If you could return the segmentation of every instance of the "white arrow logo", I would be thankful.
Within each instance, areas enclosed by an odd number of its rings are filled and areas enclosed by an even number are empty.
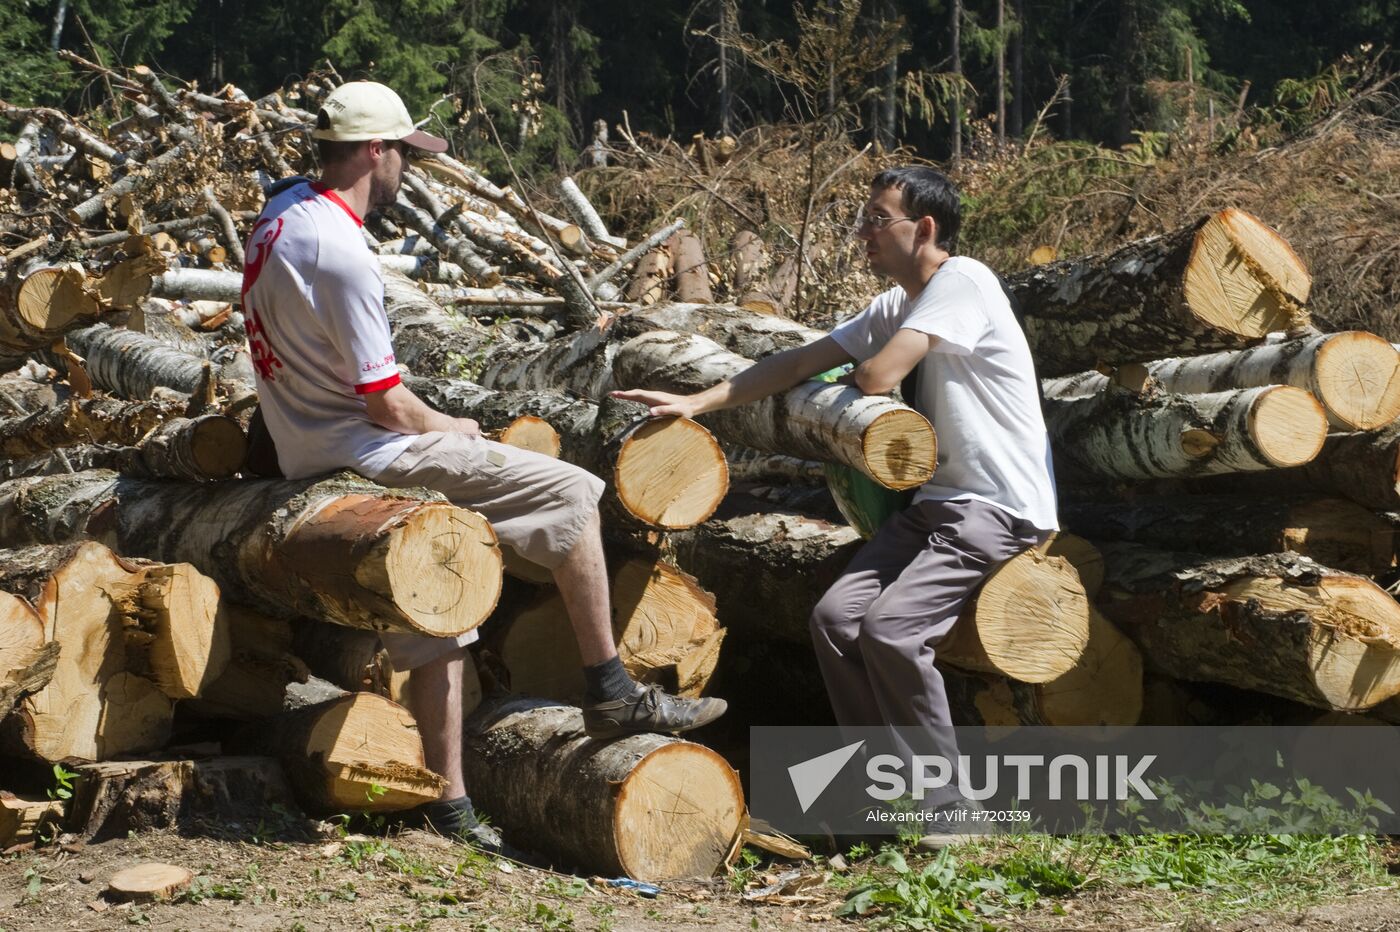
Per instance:
[[[832,782],[841,770],[866,741],[863,740],[788,767],[789,775],[803,812],[807,811]]]

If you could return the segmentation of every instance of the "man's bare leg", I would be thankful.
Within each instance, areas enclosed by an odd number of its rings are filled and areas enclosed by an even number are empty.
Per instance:
[[[554,579],[565,605],[578,643],[583,664],[590,667],[611,659],[617,653],[612,629],[610,591],[601,536],[599,515],[596,509],[562,564],[553,570]]]
[[[467,795],[462,764],[463,738],[463,678],[468,649],[461,647],[412,670],[408,679],[408,705],[417,722],[423,745],[426,765],[448,781],[442,796],[446,801]]]

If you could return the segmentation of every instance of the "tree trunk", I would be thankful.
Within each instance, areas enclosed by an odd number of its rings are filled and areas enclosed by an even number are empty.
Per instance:
[[[1219,682],[1288,698],[1319,708],[1347,711],[1366,709],[1400,692],[1400,608],[1393,597],[1366,578],[1333,571],[1303,556],[1280,554],[1213,560],[1196,554],[1156,551],[1135,544],[1102,543],[1109,578],[1099,607],[1139,645],[1149,666],[1181,679]]]
[[[0,484],[0,540],[11,543],[71,538],[89,533],[117,541],[120,551],[170,561],[186,560],[209,572],[226,594],[276,616],[308,615],[352,627],[399,631],[445,637],[471,630],[489,614],[499,595],[501,563],[494,533],[483,517],[439,500],[414,500],[348,473],[296,481],[260,480],[207,484],[144,481],[95,472]]]
[[[1009,131],[1012,137],[1020,139],[1024,129],[1024,103],[1025,87],[1023,78],[1024,36],[1025,23],[1024,0],[1013,0],[1013,31],[1011,35],[1011,105],[1009,117]]]
[[[663,563],[629,559],[612,574],[613,630],[620,658],[631,676],[640,682],[660,683],[681,696],[696,697],[703,693],[714,670],[726,631],[716,622],[714,597],[700,588],[693,578]],[[582,663],[565,604],[557,591],[548,590],[512,617],[494,647],[510,675],[510,690],[515,693],[566,702],[581,702],[585,690]]]
[[[95,385],[117,396],[137,400],[150,398],[158,387],[166,387],[188,395],[197,391],[205,382],[206,360],[179,350],[145,334],[100,324],[69,333],[67,344],[84,358],[87,373]],[[229,377],[218,382],[222,393],[233,399],[255,392],[251,385]]]
[[[292,648],[297,656],[304,659],[311,673],[349,692],[371,692],[390,699],[390,682],[395,670],[376,632],[349,628],[304,618],[294,620],[291,625]]]
[[[747,293],[740,296],[739,302],[742,308],[766,315],[775,316],[783,314],[792,304],[796,296],[799,267],[797,257],[789,257],[776,265],[766,282],[757,284]]]
[[[198,698],[183,703],[204,717],[240,720],[252,720],[272,717],[283,711],[289,685],[308,682],[310,674],[305,662],[293,653],[293,637],[288,620],[274,618],[225,600],[221,606],[222,621],[229,632],[231,648],[229,663],[222,676],[206,687]]]
[[[715,751],[674,738],[648,734],[599,743],[583,736],[579,710],[541,700],[517,697],[486,703],[467,721],[464,763],[474,799],[509,836],[529,839],[531,847],[589,873],[651,881],[710,877],[723,862],[740,827],[745,802],[737,775]]]
[[[88,842],[127,837],[128,833],[165,829],[192,829],[208,824],[254,826],[277,807],[289,812],[295,807],[280,765],[272,757],[230,756],[199,760],[119,761],[82,764],[75,767],[74,792],[66,827]]]
[[[1325,566],[1369,576],[1385,572],[1395,564],[1395,529],[1390,522],[1355,504],[1341,499],[1252,499],[1221,495],[1205,496],[1136,497],[1125,503],[1062,501],[1059,510],[1061,525],[1094,540],[1125,541],[1168,550],[1195,551],[1231,557],[1288,550],[1314,559]]]
[[[96,320],[103,310],[99,296],[80,266],[38,267],[23,265],[12,272],[10,281],[0,286],[0,355],[19,355],[46,348],[69,331]]]
[[[710,285],[708,265],[700,239],[688,230],[681,230],[672,237],[668,245],[675,276],[676,295],[683,302],[713,304],[714,298]]]
[[[1272,331],[1292,329],[1308,322],[1300,306],[1307,298],[1312,280],[1293,250],[1277,233],[1246,212],[1231,207],[1173,232],[1130,243],[1112,252],[1040,265],[1007,278],[1024,312],[1026,333],[1041,376],[1058,376],[1109,364],[1243,347]]]
[[[0,456],[19,459],[62,447],[85,443],[135,444],[159,426],[177,417],[180,412],[170,407],[148,402],[129,402],[103,398],[71,399],[63,406],[39,411],[27,416],[0,420]]]
[[[731,243],[731,254],[733,258],[733,272],[731,280],[731,295],[745,296],[752,285],[757,284],[759,274],[768,262],[765,245],[760,237],[751,230],[744,229],[736,232]],[[738,303],[743,304],[745,299],[740,296]]]
[[[996,0],[996,27],[995,67],[996,71],[995,86],[995,97],[996,103],[995,126],[998,145],[1004,145],[1006,141],[1006,90],[1005,83],[1006,71],[1005,58],[1006,50],[1005,29],[1006,25],[1005,12],[1005,0]]]
[[[565,176],[559,183],[559,191],[561,199],[571,215],[576,219],[589,237],[598,242],[617,248],[625,247],[626,241],[609,234],[596,210],[571,177]]]
[[[58,645],[58,657],[49,683],[26,699],[8,722],[10,744],[39,759],[52,762],[66,758],[98,759],[161,746],[169,733],[172,710],[170,699],[193,696],[222,673],[229,656],[228,634],[217,619],[218,588],[187,565],[152,565],[122,561],[104,546],[92,542],[65,546],[39,546],[3,552],[0,562],[0,588],[27,597],[43,620],[47,640]]]
[[[941,666],[954,724],[1011,727],[1019,725],[1069,727],[1135,725],[1143,710],[1143,659],[1136,646],[1099,612],[1091,606],[1089,636],[1083,652],[1073,667],[1047,682],[1036,684],[1023,683],[1005,676]]]
[[[955,81],[960,82],[955,86],[950,118],[950,145],[952,161],[956,165],[962,158],[962,92],[961,79],[963,73],[961,43],[961,22],[963,14],[963,0],[952,0],[949,4],[950,69]]]
[[[640,406],[608,401],[603,405],[607,412],[600,420],[599,407],[589,402],[538,392],[495,392],[462,380],[408,378],[405,384],[434,408],[454,416],[475,418],[489,431],[501,430],[513,425],[522,414],[541,418],[558,433],[561,458],[604,478],[620,504],[632,518],[657,528],[689,527],[710,517],[727,490],[727,467],[722,451],[707,430],[690,420],[673,418],[648,419]]]
[[[21,460],[0,463],[0,480],[32,476],[47,476],[94,469],[113,470],[133,477],[204,481],[230,479],[238,472],[246,459],[247,439],[237,421],[220,415],[207,415],[196,419],[179,418],[168,422],[132,447],[86,445],[66,448]]]
[[[701,416],[700,421],[723,440],[764,451],[847,464],[889,488],[904,489],[920,485],[931,476],[937,460],[936,439],[927,421],[912,409],[881,396],[866,396],[853,387],[812,381],[758,402]],[[617,387],[644,387],[687,393],[699,391],[738,374],[749,367],[752,361],[727,352],[703,337],[658,331],[632,339],[619,348],[613,362],[613,377]]]
[[[1326,417],[1320,405],[1304,390],[1287,386],[1273,386],[1199,395],[1168,395],[1145,399],[1122,390],[1076,399],[1048,399],[1043,412],[1057,458],[1090,476],[1113,479],[1137,479],[1198,476],[1272,469],[1306,463],[1318,454],[1326,438]]]
[[[796,323],[785,318],[768,315],[729,305],[669,303],[622,313],[613,324],[619,334],[639,335],[652,330],[668,330],[704,336],[731,352],[755,360],[789,349],[812,343],[826,336],[825,332]]]
[[[365,692],[356,692],[283,714],[261,725],[250,727],[241,740],[245,745],[277,756],[300,803],[311,812],[403,811],[439,798],[446,781],[426,768],[418,727],[407,710],[384,697]]]
[[[663,249],[652,249],[639,260],[632,279],[625,294],[626,299],[630,302],[642,305],[651,305],[664,300],[669,292],[668,286],[672,273],[672,269],[668,252]]]
[[[1141,370],[1166,392],[1177,394],[1199,394],[1270,385],[1291,385],[1311,392],[1324,407],[1331,427],[1341,430],[1367,430],[1385,426],[1400,416],[1400,355],[1388,342],[1372,334],[1354,331],[1273,341],[1249,349],[1153,361],[1143,366],[1135,364],[1123,368]],[[1046,397],[1074,397],[1105,391],[1111,378],[1096,372],[1045,381]]]

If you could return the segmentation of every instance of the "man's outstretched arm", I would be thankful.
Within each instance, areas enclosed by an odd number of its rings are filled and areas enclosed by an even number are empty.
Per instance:
[[[809,344],[766,357],[734,377],[691,395],[684,395],[641,389],[611,392],[613,397],[648,404],[652,416],[673,415],[689,417],[756,401],[786,390],[815,375],[854,360],[829,336]]]
[[[477,436],[480,432],[478,422],[469,418],[454,418],[432,409],[402,384],[398,383],[380,391],[369,392],[364,395],[369,419],[378,426],[397,433],[413,435],[435,432],[454,432]]]

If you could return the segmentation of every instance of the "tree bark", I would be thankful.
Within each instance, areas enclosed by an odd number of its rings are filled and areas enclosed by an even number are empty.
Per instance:
[[[23,417],[0,420],[0,456],[13,458],[28,457],[62,447],[91,442],[129,445],[138,443],[155,429],[178,417],[179,412],[171,407],[149,402],[129,402],[104,398],[70,399],[65,405],[36,412]]]
[[[675,276],[676,294],[682,302],[713,304],[714,299],[709,280],[708,265],[700,239],[688,230],[681,230],[672,237],[668,245]]]
[[[1400,355],[1386,340],[1365,332],[1344,332],[1273,341],[1243,350],[1161,360],[1130,368],[1141,369],[1164,391],[1176,394],[1200,394],[1271,385],[1291,385],[1311,392],[1325,408],[1330,425],[1337,430],[1367,430],[1385,426],[1400,416]],[[1110,383],[1110,376],[1090,372],[1045,382],[1046,396],[1075,397],[1104,391]]]
[[[490,613],[499,595],[501,563],[494,533],[483,517],[445,502],[436,494],[420,489],[409,494],[384,489],[349,473],[295,481],[260,480],[207,484],[146,481],[94,472],[0,484],[0,541],[12,543],[72,538],[88,533],[115,542],[121,552],[174,562],[186,560],[213,576],[225,593],[271,615],[308,615],[352,627],[401,631],[443,637],[470,631]]]
[[[583,736],[579,710],[541,700],[516,697],[486,703],[467,721],[464,763],[474,798],[507,835],[529,839],[532,847],[590,873],[652,881],[711,876],[724,860],[740,827],[744,804],[738,776],[713,750],[678,739],[650,734],[597,743]]]
[[[165,478],[195,481],[229,480],[239,471],[246,458],[247,438],[237,421],[220,415],[207,415],[196,419],[178,418],[166,423],[131,447],[88,445],[67,448],[21,460],[0,463],[0,480],[31,476],[46,476],[93,469],[108,469],[139,478]]]
[[[607,244],[615,248],[625,248],[626,240],[609,234],[596,210],[571,177],[565,176],[559,183],[559,192],[562,200],[569,213],[576,219],[589,237],[598,242]]]
[[[1058,376],[1109,364],[1240,348],[1272,331],[1293,329],[1308,322],[1300,306],[1307,298],[1312,280],[1291,247],[1274,231],[1246,212],[1230,208],[1171,232],[1130,243],[1112,252],[1040,265],[1007,278],[1024,312],[1026,333],[1041,377]]]
[[[25,263],[12,271],[8,281],[0,287],[0,355],[20,355],[47,348],[69,331],[94,321],[103,313],[103,307],[96,290],[79,265],[34,268]]]
[[[763,451],[847,464],[889,488],[904,489],[920,485],[932,475],[938,457],[933,427],[916,411],[882,396],[867,396],[852,387],[812,381],[758,402],[705,415],[698,419],[721,439]],[[697,392],[732,377],[750,366],[752,361],[727,352],[703,337],[658,331],[632,339],[618,349],[613,361],[613,379],[617,387],[645,387],[685,393]]]
[[[1063,462],[1090,476],[1115,480],[1218,475],[1222,473],[1267,470],[1306,463],[1318,454],[1326,437],[1326,417],[1320,405],[1307,392],[1288,386],[1272,386],[1200,395],[1171,395],[1143,398],[1122,390],[1075,399],[1047,399],[1044,408],[1046,423],[1056,454]]]
[[[1369,576],[1385,572],[1396,563],[1395,530],[1391,523],[1355,503],[1334,498],[1249,499],[1231,495],[1139,497],[1120,503],[1093,501],[1060,503],[1059,514],[1062,526],[1095,540],[1124,541],[1163,549],[1233,556],[1289,551],[1313,558],[1325,566]]]
[[[142,333],[99,324],[70,333],[67,338],[68,345],[84,358],[87,372],[94,385],[120,397],[139,400],[151,397],[157,388],[163,386],[185,394],[192,394],[204,385],[206,360],[171,347],[159,340]],[[234,377],[219,377],[220,391],[232,401],[255,393],[252,386]]]
[[[625,294],[626,299],[630,302],[642,305],[652,305],[664,300],[669,292],[668,286],[672,273],[672,269],[668,251],[661,249],[652,249],[639,260],[633,277]]]
[[[1331,570],[1307,558],[1288,553],[1225,559],[1154,550],[1133,544],[1100,543],[1109,575],[1099,607],[1138,644],[1149,666],[1181,679],[1218,682],[1288,698],[1319,708],[1346,711],[1366,709],[1400,692],[1400,608],[1389,594],[1365,578]]]
[[[764,314],[729,305],[669,303],[622,313],[613,324],[619,334],[640,335],[651,330],[667,330],[698,335],[708,338],[732,353],[755,360],[789,349],[808,344],[825,337],[826,333],[783,318]]]

